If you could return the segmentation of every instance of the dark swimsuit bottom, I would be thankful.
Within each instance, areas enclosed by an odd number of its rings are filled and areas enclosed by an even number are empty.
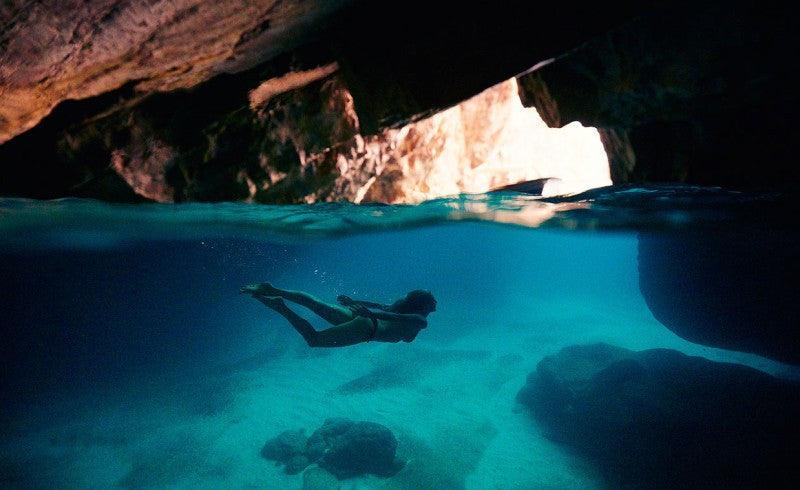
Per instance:
[[[372,325],[372,330],[366,339],[366,342],[369,342],[375,339],[378,329],[378,320],[374,317],[364,317],[367,318],[371,321]]]

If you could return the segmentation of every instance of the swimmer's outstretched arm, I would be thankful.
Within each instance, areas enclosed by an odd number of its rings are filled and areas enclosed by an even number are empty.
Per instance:
[[[347,296],[342,295],[337,296],[337,301],[344,306],[361,305],[370,308],[385,310],[390,306],[382,304],[368,301],[360,300],[355,300]]]

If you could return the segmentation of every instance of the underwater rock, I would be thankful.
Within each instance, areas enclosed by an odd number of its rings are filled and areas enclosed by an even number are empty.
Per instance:
[[[795,421],[800,405],[800,386],[742,365],[714,362],[665,349],[655,349],[635,352],[605,344],[569,346],[540,362],[517,397],[545,429],[548,437],[567,446],[594,463],[614,487],[652,488],[656,487],[723,488],[786,485],[800,477],[795,458],[800,450]]]
[[[267,442],[260,452],[264,458],[284,465],[286,474],[296,474],[302,471],[313,462],[340,480],[368,474],[380,476],[392,476],[404,466],[395,457],[398,443],[393,433],[386,427],[377,423],[362,421],[354,421],[344,418],[330,418],[307,439],[303,429],[283,432]]]
[[[307,440],[304,429],[288,430],[283,432],[274,438],[267,441],[261,451],[261,456],[266,459],[276,461],[276,464],[284,464],[286,473],[291,474],[297,474],[310,464],[309,460],[305,455],[306,444]]]
[[[290,475],[298,474],[304,470],[311,463],[307,457],[301,453],[290,458],[286,463],[285,468],[285,472]]]
[[[666,234],[640,233],[638,243],[638,270],[640,291],[654,317],[676,334],[690,341],[711,346],[756,353],[784,362],[800,364],[800,331],[797,327],[800,310],[797,292],[800,287],[800,235],[789,226],[767,224],[764,229],[753,230],[749,236],[717,230],[712,233],[683,232]],[[758,216],[759,221],[768,220],[769,216]]]
[[[391,476],[401,468],[395,458],[397,440],[391,431],[384,426],[371,422],[354,422],[347,419],[333,418],[326,420],[322,427],[313,433],[308,441],[306,454],[313,460],[317,461],[320,467],[325,469],[338,478],[344,479],[366,474],[373,474],[379,476]]]

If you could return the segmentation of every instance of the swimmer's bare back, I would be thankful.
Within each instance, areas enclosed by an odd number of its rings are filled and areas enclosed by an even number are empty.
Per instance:
[[[353,300],[345,296],[338,297],[340,305],[326,303],[305,292],[280,289],[268,283],[262,283],[242,287],[241,292],[250,295],[269,308],[283,316],[304,339],[310,347],[342,347],[371,341],[396,343],[401,341],[410,342],[415,339],[419,331],[427,327],[426,315],[435,310],[436,301],[429,292],[415,291],[389,306],[371,302]],[[286,300],[308,309],[330,323],[332,327],[318,331],[307,321],[287,306]]]

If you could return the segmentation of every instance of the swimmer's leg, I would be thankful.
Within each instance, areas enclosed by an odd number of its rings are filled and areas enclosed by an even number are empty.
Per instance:
[[[353,345],[369,341],[374,335],[373,326],[371,320],[364,317],[356,317],[348,322],[325,329],[317,332],[317,338],[315,347],[337,347]]]
[[[370,338],[371,334],[371,321],[362,317],[358,317],[348,322],[320,331],[316,331],[309,322],[292,311],[281,298],[271,297],[253,296],[258,300],[286,318],[295,329],[304,339],[310,347],[338,347],[358,344]]]
[[[280,289],[275,287],[268,283],[263,283],[243,287],[240,291],[258,296],[280,297],[293,302],[307,308],[319,316],[333,325],[338,325],[352,320],[355,317],[349,309],[336,305],[328,304],[305,292]]]

